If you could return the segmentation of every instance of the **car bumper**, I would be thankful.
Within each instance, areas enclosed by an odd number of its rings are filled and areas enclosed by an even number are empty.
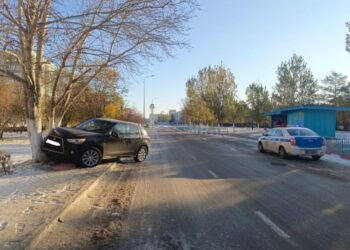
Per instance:
[[[319,148],[307,148],[291,147],[288,151],[287,149],[287,154],[297,156],[322,156],[324,155],[326,151],[326,146]]]
[[[57,146],[50,144],[47,143],[47,138],[45,138],[45,139],[41,146],[41,150],[45,153],[50,156],[54,156],[67,159],[70,159],[78,157],[81,153],[83,149],[83,147],[78,147],[77,145],[69,143],[62,139],[60,142],[60,146]]]

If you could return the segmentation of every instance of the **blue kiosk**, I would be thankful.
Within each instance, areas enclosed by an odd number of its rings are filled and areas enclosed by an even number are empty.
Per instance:
[[[335,137],[336,129],[336,113],[340,111],[350,111],[350,107],[323,106],[311,105],[304,106],[296,106],[284,108],[276,109],[263,115],[271,117],[271,127],[298,126],[309,128],[317,133],[322,136],[329,137]]]

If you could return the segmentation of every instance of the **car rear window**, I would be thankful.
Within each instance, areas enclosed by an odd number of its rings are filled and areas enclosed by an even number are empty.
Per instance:
[[[288,133],[292,136],[319,136],[316,133],[308,129],[287,129]]]

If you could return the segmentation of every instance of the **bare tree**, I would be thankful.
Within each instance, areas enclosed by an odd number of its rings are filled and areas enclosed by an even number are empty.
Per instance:
[[[28,130],[32,147],[32,157],[34,162],[39,162],[42,158],[39,147],[42,140],[42,110],[44,110],[44,95],[49,95],[49,128],[60,125],[65,114],[71,106],[81,95],[95,77],[106,67],[117,68],[119,72],[136,68],[142,59],[160,59],[164,56],[170,55],[175,48],[185,46],[186,42],[178,38],[186,32],[186,23],[193,15],[193,11],[198,7],[193,0],[92,0],[70,1],[48,0],[0,0],[0,46],[3,55],[17,66],[11,68],[7,62],[0,66],[0,73],[24,85],[26,100],[26,116]]]

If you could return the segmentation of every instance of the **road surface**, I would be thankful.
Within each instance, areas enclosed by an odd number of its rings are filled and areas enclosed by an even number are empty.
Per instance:
[[[296,159],[281,160],[276,155],[258,153],[255,141],[242,138],[221,138],[210,136],[193,135],[170,128],[153,129],[151,154],[138,173],[135,190],[127,217],[124,222],[122,234],[114,246],[115,249],[350,249],[350,185],[347,172],[324,161],[315,162],[310,160]]]

